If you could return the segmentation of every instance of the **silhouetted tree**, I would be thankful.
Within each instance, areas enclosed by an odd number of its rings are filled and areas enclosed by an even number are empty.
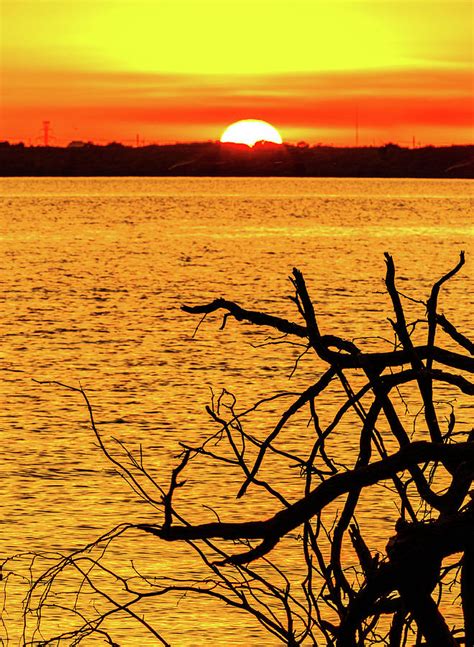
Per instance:
[[[207,409],[218,430],[198,446],[183,443],[181,456],[165,488],[148,473],[141,460],[124,447],[124,460],[119,460],[98,431],[86,392],[74,388],[85,398],[94,434],[106,458],[160,518],[149,523],[120,525],[83,550],[64,556],[33,582],[25,602],[25,614],[34,614],[36,625],[41,625],[41,610],[49,605],[72,609],[77,615],[78,628],[41,640],[25,636],[25,644],[76,643],[99,632],[113,645],[113,639],[104,628],[110,615],[128,615],[148,630],[157,642],[168,644],[159,627],[142,618],[140,604],[176,592],[208,596],[247,612],[275,639],[286,645],[327,645],[334,646],[427,644],[431,646],[474,645],[474,504],[470,490],[474,476],[474,430],[467,430],[453,406],[447,419],[440,416],[434,385],[441,384],[467,395],[474,394],[474,385],[466,376],[474,372],[473,343],[437,310],[440,287],[460,271],[465,259],[462,252],[458,265],[433,284],[422,319],[407,321],[391,255],[386,254],[385,284],[393,306],[394,343],[378,352],[365,352],[352,341],[322,331],[302,273],[294,268],[291,280],[300,323],[245,307],[221,298],[203,305],[182,307],[187,313],[204,316],[221,311],[224,327],[229,317],[279,333],[270,343],[297,342],[327,366],[300,394],[277,394],[271,399],[294,396],[265,439],[246,430],[245,422],[250,410],[237,412],[235,399],[225,391]],[[241,484],[237,497],[244,497],[251,488],[258,488],[267,496],[269,512],[244,521],[220,520],[198,525],[187,520],[183,498],[175,504],[177,490],[182,487],[187,466],[202,457],[241,472]],[[186,543],[209,571],[203,580],[151,579],[135,571],[132,578],[114,572],[116,593],[104,593],[96,581],[105,574],[101,554],[92,556],[92,549],[106,547],[131,530],[153,535],[157,542],[174,542],[178,556],[181,544]],[[398,504],[400,515],[384,552],[374,551],[364,536],[360,505],[365,492],[377,487]],[[306,409],[312,425],[309,445],[296,451],[282,441],[288,427]],[[354,413],[351,435],[358,448],[347,465],[331,442],[349,413]],[[445,594],[453,587],[460,595],[458,627],[449,626],[441,612]],[[325,425],[320,422],[320,401],[338,386],[341,399],[332,421]],[[80,575],[81,589],[56,600],[54,594],[65,571],[72,569]],[[404,395],[409,385],[411,398],[418,397],[422,407],[407,429]],[[80,595],[103,597],[104,605],[85,615],[77,610]],[[290,469],[299,483],[300,494],[292,495],[282,487],[282,465]],[[293,551],[292,562],[283,562],[277,547],[282,542]],[[279,466],[279,474],[264,468],[274,460]],[[425,326],[426,341],[416,342]],[[449,349],[436,342],[443,335]],[[300,569],[296,581],[290,571]],[[255,413],[262,401],[250,409]]]

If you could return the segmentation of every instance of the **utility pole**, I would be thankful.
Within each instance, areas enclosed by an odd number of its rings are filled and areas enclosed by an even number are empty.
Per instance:
[[[359,146],[359,108],[357,104],[356,108],[355,119],[355,145],[357,149]]]

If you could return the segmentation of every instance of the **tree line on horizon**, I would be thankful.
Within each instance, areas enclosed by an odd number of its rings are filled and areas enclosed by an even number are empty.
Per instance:
[[[259,143],[253,148],[237,144],[223,144],[219,142],[187,143],[133,147],[113,142],[107,145],[71,141],[69,147],[29,146],[0,141],[0,176],[19,176],[288,176],[311,177],[369,177],[474,178],[474,146],[469,145],[440,147],[429,146],[411,149],[390,143],[377,147],[336,147],[320,145],[310,146],[306,143],[277,145],[265,142]]]

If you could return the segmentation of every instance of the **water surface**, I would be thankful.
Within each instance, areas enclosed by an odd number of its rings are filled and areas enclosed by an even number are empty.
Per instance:
[[[56,380],[87,389],[104,437],[117,437],[136,451],[142,445],[150,471],[165,484],[181,439],[196,443],[214,429],[203,408],[223,386],[236,394],[241,409],[278,390],[298,390],[323,371],[322,363],[308,356],[290,381],[289,376],[299,349],[280,345],[260,346],[268,331],[257,331],[232,321],[220,332],[220,317],[209,317],[193,338],[197,320],[179,310],[182,303],[201,303],[221,295],[248,307],[299,319],[288,296],[293,292],[287,277],[294,266],[304,271],[323,331],[358,340],[366,348],[376,348],[391,340],[389,299],[384,292],[384,251],[390,251],[397,263],[401,290],[423,300],[432,282],[456,263],[460,249],[467,250],[467,262],[460,275],[443,289],[440,309],[467,334],[472,300],[472,184],[458,180],[404,180],[205,178],[0,179],[1,215],[0,243],[5,266],[0,279],[3,396],[0,470],[2,475],[0,550],[3,555],[25,550],[68,550],[81,546],[123,520],[150,521],[150,515],[97,451],[81,398],[62,389],[33,381]],[[247,619],[223,609],[211,614],[203,601],[162,604],[159,613],[165,636],[176,647],[201,644],[269,645],[268,639]],[[206,504],[235,519],[269,515],[277,509],[257,494],[249,494],[248,505],[234,503],[238,485],[223,472],[204,465],[193,471],[188,487],[190,517],[204,521],[213,518]],[[159,572],[185,572],[193,565],[177,555],[178,548],[136,535],[121,542],[121,560],[134,558]],[[368,504],[364,526],[373,546],[384,547],[398,514],[393,501],[381,496]],[[278,418],[278,406],[252,418],[253,432],[267,434]],[[293,474],[276,474],[269,465],[268,477],[285,482],[295,499],[301,489]],[[350,424],[334,442],[343,459],[352,450]],[[121,645],[142,645],[140,633],[123,626]],[[336,403],[322,399],[320,417],[329,423]],[[296,449],[307,437],[294,430],[283,441]],[[461,401],[460,429],[468,428],[473,415]],[[452,401],[454,393],[441,390],[440,397]],[[415,313],[415,304],[407,303],[408,311]]]

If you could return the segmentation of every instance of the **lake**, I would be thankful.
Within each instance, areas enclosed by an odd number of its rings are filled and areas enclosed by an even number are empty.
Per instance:
[[[85,406],[78,394],[34,381],[58,381],[86,389],[104,439],[118,438],[136,453],[142,445],[146,463],[156,478],[166,486],[181,440],[196,444],[215,429],[204,408],[223,387],[236,394],[239,411],[271,393],[303,389],[322,369],[322,363],[306,356],[291,378],[293,364],[301,349],[284,345],[263,345],[267,332],[231,321],[220,332],[221,317],[209,316],[192,337],[200,318],[182,312],[179,305],[204,303],[220,295],[246,306],[298,320],[288,276],[295,266],[304,272],[324,332],[359,341],[364,348],[389,348],[393,336],[387,317],[391,315],[389,298],[384,291],[384,250],[394,255],[402,291],[417,299],[426,299],[432,283],[455,264],[462,248],[468,253],[463,271],[443,288],[439,309],[467,334],[472,306],[472,183],[459,180],[390,180],[263,178],[12,178],[0,180],[1,220],[0,240],[4,268],[1,276],[2,396],[0,553],[4,556],[25,551],[66,551],[79,548],[122,521],[151,522],[155,519],[100,454],[88,422]],[[148,613],[172,645],[276,645],[247,617],[195,598],[179,602],[158,600]],[[248,504],[234,501],[239,484],[205,463],[194,469],[180,500],[191,519],[212,520],[211,506],[227,518],[247,519],[270,516],[278,507],[249,491]],[[194,572],[190,555],[180,556],[180,546],[136,533],[121,540],[120,553],[111,557],[113,564],[137,562],[162,575]],[[385,547],[399,513],[389,499],[367,502],[364,524],[373,549]],[[274,404],[251,419],[253,433],[268,434],[285,405]],[[4,616],[12,645],[21,644],[18,610],[14,595]],[[131,621],[125,621],[117,633],[121,646],[149,644]],[[298,491],[295,475],[273,474],[273,479],[288,479],[288,492],[296,498]],[[472,426],[472,411],[461,401],[461,430]],[[342,457],[353,449],[349,433],[336,441]],[[323,401],[320,416],[330,421],[335,403]],[[297,448],[297,433],[286,441]],[[452,400],[449,388],[439,397]],[[415,303],[407,302],[408,311],[416,311]]]

